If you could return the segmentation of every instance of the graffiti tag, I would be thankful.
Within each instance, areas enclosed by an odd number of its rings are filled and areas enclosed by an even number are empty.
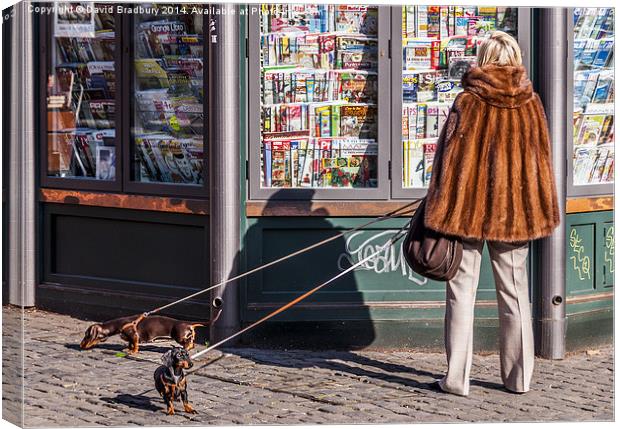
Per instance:
[[[580,281],[581,280],[589,279],[591,278],[591,265],[590,256],[584,255],[585,249],[582,244],[582,240],[579,236],[576,229],[572,227],[569,240],[569,245],[574,255],[570,257],[573,263],[573,269],[578,273]]]
[[[615,270],[614,263],[614,258],[613,260],[615,250],[614,229],[613,225],[607,229],[605,236],[605,245],[604,258],[605,264],[607,264],[609,268],[609,272],[613,274]]]
[[[373,271],[378,274],[395,272],[399,272],[410,281],[420,285],[426,284],[429,280],[418,275],[407,265],[402,252],[402,240],[388,247],[359,266],[356,270],[367,271]],[[350,235],[346,241],[346,251],[340,254],[338,260],[338,267],[342,271],[359,262],[376,252],[380,251],[383,246],[387,243],[396,230],[387,230],[364,239],[364,232],[358,232]]]

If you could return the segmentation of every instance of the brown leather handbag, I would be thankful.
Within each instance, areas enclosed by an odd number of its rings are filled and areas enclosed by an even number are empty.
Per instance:
[[[425,227],[424,222],[424,210],[426,199],[424,197],[410,221],[409,229],[402,246],[404,256],[409,266],[417,273],[432,280],[445,281],[452,279],[455,275],[461,263],[463,248],[460,237],[449,237]]]

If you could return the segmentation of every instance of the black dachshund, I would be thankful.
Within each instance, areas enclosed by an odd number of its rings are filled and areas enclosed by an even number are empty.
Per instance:
[[[167,406],[166,414],[171,415],[175,415],[173,401],[180,399],[183,404],[185,412],[190,413],[197,413],[189,403],[187,391],[187,383],[184,370],[194,366],[188,352],[183,347],[174,347],[162,356],[163,365],[159,366],[154,373],[155,386],[157,390],[163,398]]]

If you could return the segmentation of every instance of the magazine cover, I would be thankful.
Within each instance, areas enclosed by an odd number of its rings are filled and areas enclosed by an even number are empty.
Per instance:
[[[111,147],[103,146],[98,146],[96,149],[96,173],[95,177],[99,180],[114,180],[115,176],[115,148]]]
[[[610,426],[617,418],[615,259],[615,8],[612,2],[529,4],[525,2],[335,2],[57,1],[1,0],[2,80],[2,416],[8,426],[31,428],[152,427],[264,427],[542,423]]]

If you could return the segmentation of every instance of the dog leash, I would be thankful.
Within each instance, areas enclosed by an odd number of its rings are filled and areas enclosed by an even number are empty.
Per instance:
[[[187,372],[186,371],[186,375],[193,373],[202,369],[205,367],[210,365],[224,358],[225,354],[223,352],[221,355],[211,359],[204,364],[197,368]],[[145,362],[152,363],[158,365],[161,363],[157,362],[150,359],[145,359],[139,358],[135,356],[127,357],[131,360],[141,362]],[[139,393],[135,396],[143,396],[148,393],[157,389],[155,388],[150,388]]]
[[[383,252],[404,236],[404,232],[410,223],[406,223],[395,233],[394,233],[388,241],[377,250],[326,281],[311,289],[244,328],[199,352],[195,353],[191,358],[194,360],[233,339],[243,334],[292,307],[331,283],[340,278],[353,271],[376,256]],[[332,237],[331,238],[315,244],[260,267],[259,267],[236,277],[241,278],[296,255],[317,247],[336,238]],[[417,200],[381,217],[376,219],[361,226],[343,232],[334,237],[339,237],[385,219],[393,217],[404,209],[414,204]],[[158,308],[148,313],[144,313],[133,322],[134,326],[150,314],[161,310],[182,301],[189,299],[189,296],[177,301]],[[223,354],[215,359],[211,359],[202,365],[186,374],[188,376],[212,364],[222,358]],[[217,286],[217,285],[199,292],[203,293]],[[220,310],[213,320],[217,319],[222,311]],[[148,389],[144,394],[154,389]],[[197,296],[197,293],[190,296]],[[227,280],[229,282],[235,278]]]
[[[230,340],[250,330],[290,308],[339,278],[354,270],[382,252],[397,241],[404,235],[403,232],[407,227],[409,223],[405,223],[386,243],[377,250],[330,279],[308,291],[256,321],[246,327],[199,352],[194,354],[191,359],[195,359],[209,352]],[[210,363],[200,367],[195,371],[211,364]]]
[[[179,299],[151,310],[143,313],[133,322],[127,324],[136,326],[143,319],[151,315],[162,311],[180,303],[196,297],[223,285],[245,277],[280,263],[291,258],[310,251],[346,235],[382,221],[410,213],[412,211],[402,211],[409,208],[422,200],[420,198],[399,208],[359,226],[343,231],[333,236],[296,251],[240,274]]]
[[[196,360],[199,357],[207,353],[263,323],[281,313],[292,307],[331,283],[349,273],[384,251],[404,236],[403,232],[408,227],[409,223],[405,223],[389,240],[376,251],[367,256],[340,273],[294,299],[265,316],[244,328],[197,353],[192,356],[192,360]],[[211,359],[197,368],[187,372],[186,377],[212,364],[224,357],[223,354],[215,358]],[[156,389],[152,388],[140,393],[141,396]],[[151,360],[132,357],[132,359],[152,362]],[[143,313],[137,320],[141,320],[146,317]],[[218,313],[214,320],[220,317]]]

